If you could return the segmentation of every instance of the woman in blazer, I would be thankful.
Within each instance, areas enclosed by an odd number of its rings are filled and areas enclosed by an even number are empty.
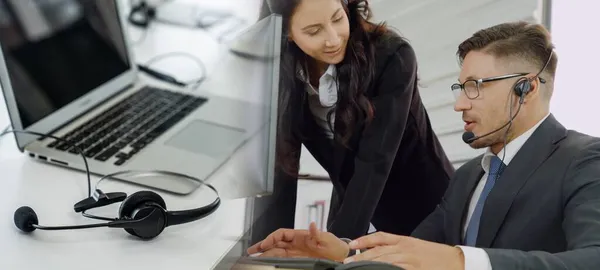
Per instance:
[[[327,230],[339,237],[354,239],[368,233],[369,228],[407,236],[415,227],[431,213],[440,201],[454,170],[432,129],[429,118],[418,92],[417,61],[412,47],[402,38],[381,24],[368,23],[370,12],[366,0],[274,0],[267,0],[271,11],[283,17],[283,33],[280,81],[280,98],[277,141],[277,172],[272,195],[256,200],[255,215],[259,217],[252,227],[252,243],[259,241],[278,228],[293,228],[296,203],[298,170],[301,145],[305,146],[314,157],[329,174],[334,187],[331,202]]]

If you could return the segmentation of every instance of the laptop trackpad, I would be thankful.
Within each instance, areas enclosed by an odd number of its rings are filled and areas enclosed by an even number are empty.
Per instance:
[[[219,158],[230,153],[238,147],[240,142],[244,136],[244,131],[242,130],[215,124],[199,120],[192,121],[187,126],[177,133],[166,142],[166,145],[182,150],[204,155],[215,158]]]

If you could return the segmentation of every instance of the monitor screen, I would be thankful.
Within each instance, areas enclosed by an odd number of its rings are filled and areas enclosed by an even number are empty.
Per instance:
[[[0,45],[23,127],[27,128],[103,84],[128,70],[130,66],[122,29],[115,1],[99,0],[42,0],[30,1],[14,0],[0,0]]]

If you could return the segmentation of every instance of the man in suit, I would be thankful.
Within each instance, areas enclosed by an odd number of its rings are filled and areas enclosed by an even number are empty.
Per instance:
[[[549,112],[557,60],[549,34],[541,25],[518,22],[501,24],[481,30],[459,45],[458,54],[461,61],[461,70],[458,83],[451,86],[456,98],[455,110],[461,112],[465,125],[464,141],[474,148],[487,148],[486,152],[467,163],[458,169],[440,204],[414,231],[411,237],[377,233],[359,238],[349,244],[325,232],[319,232],[313,227],[308,231],[280,230],[249,249],[249,253],[264,252],[262,256],[307,256],[349,261],[370,260],[389,262],[407,269],[571,269],[597,269],[600,265],[600,139],[566,129]],[[352,250],[365,250],[361,253],[345,258]]]

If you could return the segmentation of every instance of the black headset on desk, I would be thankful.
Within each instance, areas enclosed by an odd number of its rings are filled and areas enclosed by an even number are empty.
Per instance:
[[[130,0],[131,7],[128,17],[128,21],[134,25],[143,28],[147,28],[151,21],[155,18],[156,14],[156,9],[150,6],[143,0],[136,4],[134,4],[132,0]]]
[[[83,159],[86,169],[88,184],[88,197],[74,205],[75,212],[81,212],[85,217],[108,221],[104,223],[64,226],[43,226],[38,224],[38,216],[30,206],[23,206],[17,209],[14,214],[14,222],[17,228],[24,232],[29,233],[37,229],[42,230],[66,230],[104,227],[115,228],[121,228],[132,235],[145,240],[152,239],[160,235],[166,227],[183,224],[202,219],[217,210],[221,201],[217,190],[211,185],[191,176],[165,171],[157,171],[141,172],[168,176],[174,176],[186,178],[198,182],[214,191],[217,198],[210,204],[198,208],[175,211],[167,210],[166,204],[163,198],[153,191],[139,191],[129,195],[123,192],[104,193],[96,188],[92,195],[90,173],[86,157],[79,148],[70,141],[49,135],[30,131],[8,129],[0,133],[0,138],[9,133],[21,133],[50,138],[72,145],[79,153]],[[112,204],[121,202],[118,217],[114,218],[101,217],[85,214],[87,210]],[[101,177],[98,183],[104,179],[123,174],[140,173],[131,171],[123,171]]]

